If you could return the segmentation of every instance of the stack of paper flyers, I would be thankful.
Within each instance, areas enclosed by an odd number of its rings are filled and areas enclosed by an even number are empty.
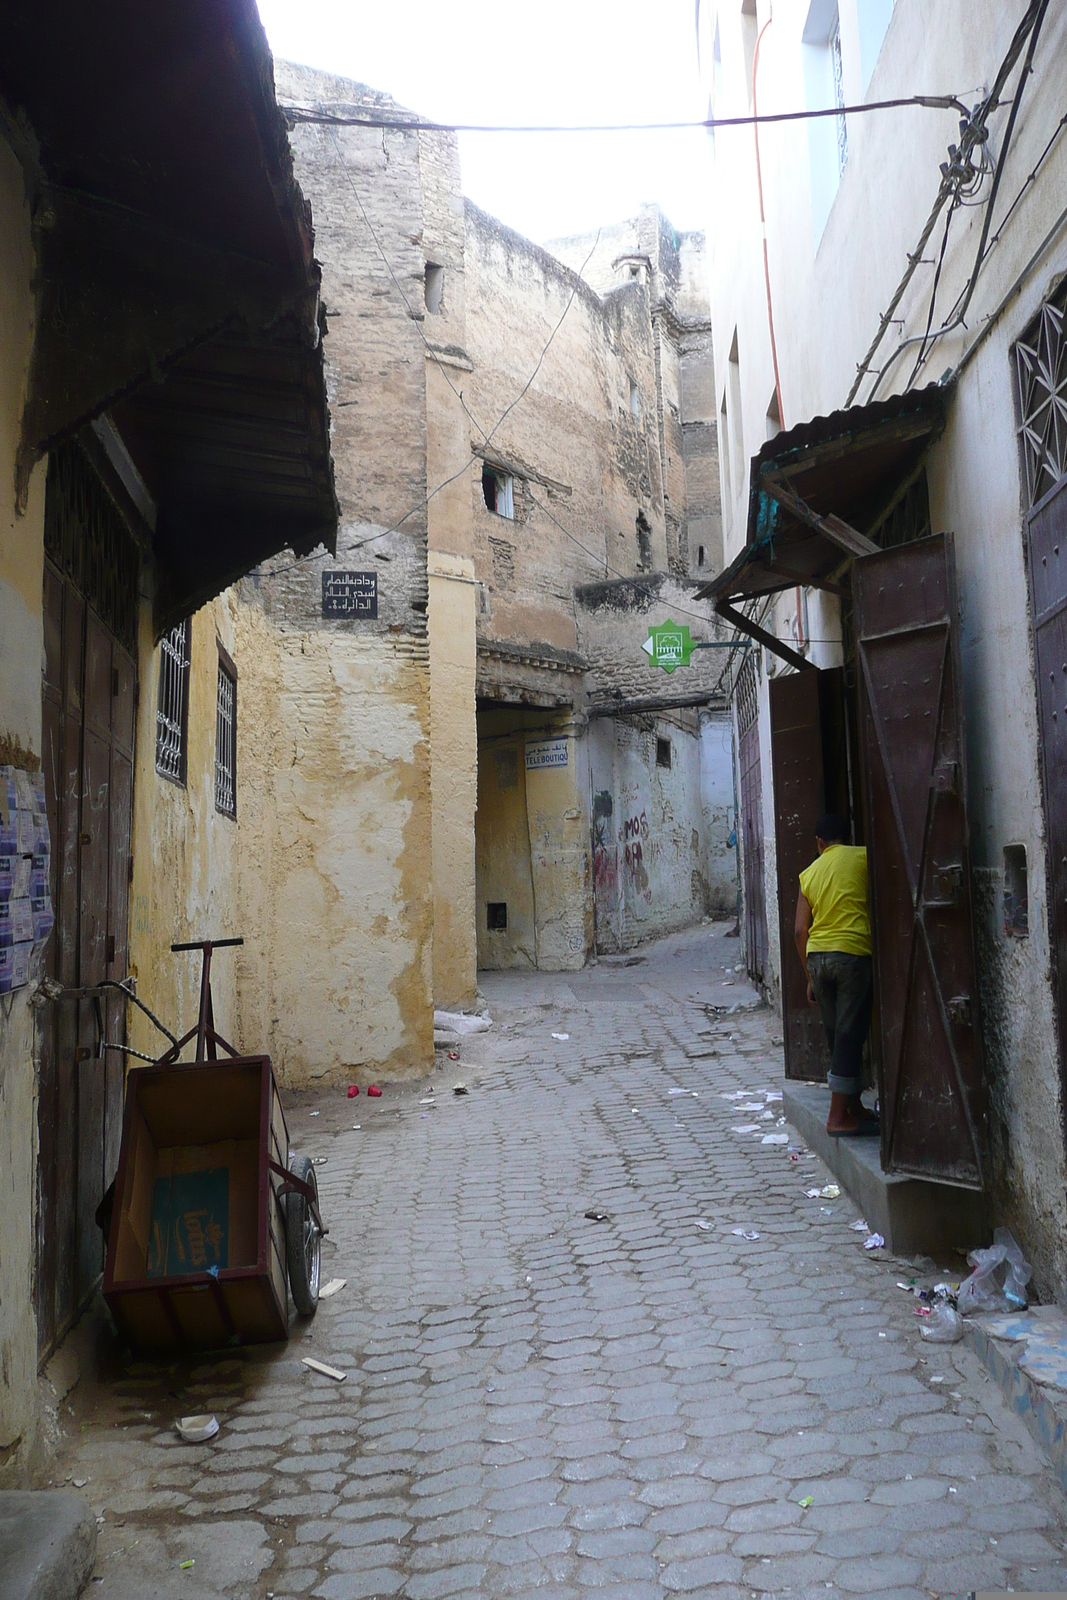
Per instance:
[[[50,842],[42,772],[29,773],[11,766],[0,766],[0,995],[26,985],[39,969],[41,953],[55,923],[50,896]]]

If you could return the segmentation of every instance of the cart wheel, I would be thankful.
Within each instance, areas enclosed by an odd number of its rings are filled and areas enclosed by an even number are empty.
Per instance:
[[[291,1190],[285,1196],[286,1205],[285,1216],[287,1267],[293,1302],[299,1314],[309,1317],[315,1313],[318,1301],[320,1276],[321,1234],[314,1220],[308,1200],[299,1191]],[[318,1202],[318,1188],[314,1165],[309,1157],[293,1155],[289,1164],[292,1174],[310,1185]]]

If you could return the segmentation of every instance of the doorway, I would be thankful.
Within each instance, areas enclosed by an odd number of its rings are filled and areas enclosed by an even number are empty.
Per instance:
[[[44,600],[43,763],[51,843],[51,889],[56,921],[45,955],[45,971],[64,988],[82,991],[127,976],[128,899],[131,851],[139,555],[135,540],[90,465],[75,445],[57,451],[50,460],[46,497]],[[123,1109],[124,1055],[106,1044],[125,1044],[125,1003],[113,990],[54,999],[40,1011],[39,1135],[35,1296],[39,1357],[44,1359],[69,1329],[102,1273],[104,1240],[94,1215],[117,1166]]]

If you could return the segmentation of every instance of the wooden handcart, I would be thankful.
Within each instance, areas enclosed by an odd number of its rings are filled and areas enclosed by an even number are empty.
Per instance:
[[[212,950],[244,943],[240,938],[174,944],[172,952],[199,950],[203,956],[198,1024],[149,1066],[133,1068],[128,1073],[121,1150],[108,1231],[103,1293],[120,1332],[139,1350],[161,1354],[286,1339],[290,1290],[297,1313],[311,1317],[317,1308],[323,1228],[314,1166],[308,1157],[294,1155],[269,1056],[241,1056],[215,1030],[210,980]],[[195,1059],[184,1063],[178,1058],[195,1037]]]

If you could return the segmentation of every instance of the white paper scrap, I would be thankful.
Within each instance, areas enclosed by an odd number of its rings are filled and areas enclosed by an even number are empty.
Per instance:
[[[339,1382],[345,1381],[347,1374],[329,1365],[310,1357],[303,1357],[301,1363],[311,1370]]]
[[[851,1229],[854,1231],[867,1233],[871,1231],[865,1219],[860,1218],[850,1225]]]
[[[319,1290],[319,1299],[330,1298],[346,1286],[347,1280],[340,1278],[334,1278]]]
[[[567,1041],[569,1038],[569,1034],[562,1032],[553,1032],[551,1036],[554,1039],[558,1041]]]
[[[788,1143],[788,1134],[780,1133],[765,1134],[761,1140],[761,1145],[783,1145]]]
[[[883,1248],[885,1244],[885,1239],[880,1233],[874,1233],[864,1242],[864,1247],[867,1251]]]

